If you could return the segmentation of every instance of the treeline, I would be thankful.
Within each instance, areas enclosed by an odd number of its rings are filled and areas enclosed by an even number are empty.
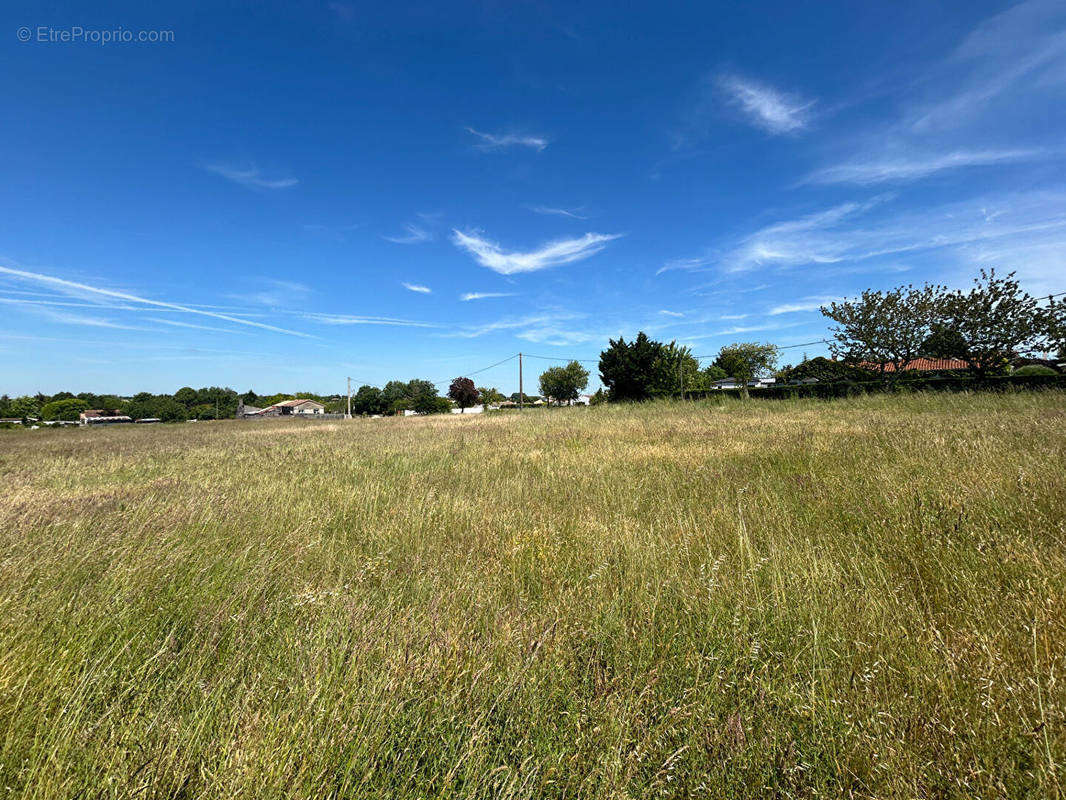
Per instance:
[[[464,409],[480,404],[485,406],[508,402],[518,403],[520,395],[516,392],[507,397],[494,387],[476,387],[470,378],[458,377],[451,382],[446,396],[441,396],[435,384],[427,380],[413,379],[407,381],[393,380],[386,383],[384,387],[361,385],[352,396],[351,409],[353,415],[398,415],[408,411],[420,414],[450,413],[453,407]],[[531,403],[541,399],[535,395],[522,394],[525,403]]]
[[[110,415],[124,415],[136,419],[159,419],[165,422],[234,418],[240,402],[257,407],[267,406],[284,400],[300,398],[313,399],[324,404],[329,412],[343,413],[345,401],[338,395],[322,396],[311,393],[260,395],[250,390],[241,396],[234,389],[214,386],[201,388],[183,387],[172,394],[155,394],[144,392],[128,397],[106,394],[58,392],[52,395],[38,394],[12,398],[7,395],[0,396],[0,418],[23,420],[41,420],[49,422],[77,421],[81,413],[90,409],[103,411]]]
[[[951,290],[939,285],[903,286],[887,291],[866,290],[856,299],[833,302],[820,310],[834,325],[829,346],[834,359],[819,357],[777,369],[780,350],[772,344],[740,343],[723,347],[712,364],[703,370],[689,348],[650,340],[642,331],[633,341],[611,340],[599,359],[600,376],[611,400],[638,400],[705,392],[717,380],[731,378],[746,397],[750,382],[774,376],[778,382],[885,383],[928,381],[929,372],[907,371],[921,359],[948,359],[961,365],[947,376],[961,382],[968,379],[979,381],[1012,374],[1022,378],[1058,375],[1056,367],[1028,363],[1025,354],[1035,352],[1057,352],[1060,360],[1066,359],[1066,314],[1063,303],[1048,297],[1045,303],[1023,291],[1012,273],[1003,278],[983,269],[969,291]]]

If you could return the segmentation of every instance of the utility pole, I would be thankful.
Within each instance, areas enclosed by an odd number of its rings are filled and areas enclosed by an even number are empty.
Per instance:
[[[683,376],[684,378],[683,367],[684,360],[682,356],[679,360],[679,371],[680,393],[681,399],[684,400],[684,389]]]
[[[524,393],[523,390],[523,369],[522,354],[521,351],[518,355],[519,359],[519,411],[523,410]]]
[[[347,409],[345,419],[351,419],[351,378],[347,376]]]

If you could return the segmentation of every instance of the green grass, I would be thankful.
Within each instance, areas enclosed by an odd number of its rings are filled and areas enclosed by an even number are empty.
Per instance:
[[[879,797],[1062,797],[1066,758],[1066,396],[1046,394],[896,396],[827,402],[669,403],[457,418],[203,423],[196,425],[0,433],[0,797],[420,798]]]

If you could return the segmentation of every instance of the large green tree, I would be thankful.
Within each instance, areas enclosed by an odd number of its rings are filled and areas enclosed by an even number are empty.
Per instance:
[[[19,396],[10,401],[10,406],[11,416],[22,419],[29,418],[38,418],[40,411],[40,404],[36,398],[32,396]]]
[[[918,288],[910,285],[886,291],[865,290],[859,298],[843,300],[821,307],[821,313],[836,323],[830,348],[833,355],[853,364],[871,365],[882,377],[897,378],[909,364],[921,357],[938,314],[944,288],[927,284]]]
[[[234,416],[238,403],[239,398],[237,392],[227,387],[212,386],[199,388],[196,392],[196,402],[192,405],[210,405],[215,410],[216,418],[228,418]]]
[[[750,342],[733,344],[723,347],[718,354],[715,364],[739,382],[743,397],[748,397],[748,382],[769,375],[774,371],[779,351],[775,345]]]
[[[587,387],[589,376],[589,372],[577,360],[569,362],[566,366],[551,367],[541,374],[539,380],[540,393],[557,404],[568,403],[577,399],[581,391]]]
[[[383,413],[385,409],[385,404],[383,398],[382,391],[376,387],[368,385],[364,385],[359,387],[352,399],[351,407],[354,414],[366,415],[373,415]]]
[[[179,402],[174,398],[170,396],[162,396],[157,402],[155,409],[156,411],[156,416],[164,422],[175,422],[184,421],[189,418],[189,411],[184,404]]]
[[[88,404],[83,400],[71,397],[66,399],[54,400],[44,405],[41,409],[41,418],[50,421],[75,421],[79,419],[80,413],[88,409]]]
[[[965,361],[976,378],[1007,370],[1011,357],[1022,352],[1045,349],[1053,337],[1055,308],[1041,306],[1037,299],[1022,290],[1013,272],[1003,277],[997,276],[994,270],[982,271],[968,292],[959,290],[942,293],[938,299],[936,326],[953,332],[958,357]]]
[[[420,414],[427,414],[438,413],[443,409],[439,402],[440,398],[436,387],[431,381],[420,379],[412,379],[407,383],[406,396],[409,408]]]
[[[393,380],[386,383],[382,390],[381,395],[382,407],[387,413],[394,414],[408,407],[408,386],[407,382],[397,380]]]
[[[494,387],[478,387],[478,391],[481,404],[487,409],[489,405],[494,405],[503,402],[506,398],[499,390]]]
[[[611,400],[639,401],[648,399],[651,395],[655,379],[655,367],[663,346],[659,342],[652,340],[643,332],[639,332],[637,336],[632,342],[628,343],[621,337],[617,340],[609,340],[609,347],[600,353],[599,370],[601,380],[608,389]]]
[[[191,387],[187,386],[179,389],[174,393],[173,398],[187,408],[190,408],[200,402],[198,392]]]
[[[692,354],[691,348],[679,345],[675,340],[661,346],[653,371],[653,379],[650,393],[656,396],[678,396],[686,392],[700,391],[709,387],[708,377],[700,368],[699,362]]]

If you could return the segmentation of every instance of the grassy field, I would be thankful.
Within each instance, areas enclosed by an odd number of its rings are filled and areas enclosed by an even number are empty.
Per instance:
[[[0,433],[0,798],[145,797],[502,797],[1061,797],[1066,773],[1066,396],[1045,394],[874,397],[837,401],[678,403],[478,416],[315,422],[285,421]]]

